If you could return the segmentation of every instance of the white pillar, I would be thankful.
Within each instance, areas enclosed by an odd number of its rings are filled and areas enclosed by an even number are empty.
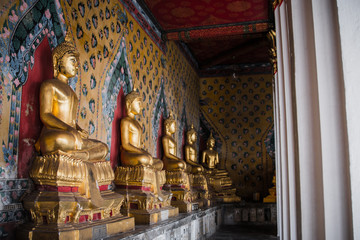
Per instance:
[[[286,114],[287,152],[288,174],[288,187],[289,209],[290,228],[290,232],[289,237],[293,240],[300,239],[298,222],[299,222],[298,218],[299,216],[298,212],[299,208],[298,203],[298,189],[299,187],[297,177],[298,174],[297,169],[297,163],[295,153],[296,153],[295,146],[295,127],[296,127],[294,115],[293,86],[293,80],[291,74],[290,54],[289,37],[289,32],[287,8],[287,4],[280,4],[279,8],[280,16],[281,28],[276,30],[281,32],[282,56],[282,62],[284,79],[284,91],[286,107]]]
[[[280,146],[276,149],[280,152],[281,166],[280,172],[281,176],[277,181],[281,181],[282,188],[281,195],[276,198],[281,198],[282,214],[282,231],[280,237],[285,240],[290,239],[290,232],[289,225],[290,221],[289,210],[289,198],[288,194],[289,190],[288,183],[288,174],[287,151],[287,137],[286,114],[285,89],[284,88],[284,76],[283,67],[282,50],[281,25],[278,7],[275,11],[276,18],[275,19],[275,23],[277,31],[276,43],[277,47],[278,67],[278,85],[277,85],[279,93],[278,105],[279,111],[279,126]]]
[[[298,150],[299,162],[300,191],[301,213],[301,229],[302,239],[311,240],[325,239],[323,194],[322,161],[320,123],[317,79],[316,70],[314,33],[311,0],[292,0],[291,4],[294,56],[295,80],[295,87],[297,118]]]
[[[349,169],[347,145],[347,134],[345,114],[345,104],[344,87],[340,46],[339,28],[337,14],[336,1],[322,0],[312,0],[315,41],[315,46],[318,88],[319,96],[321,141],[322,147],[322,159],[324,198],[325,226],[326,239],[351,239],[352,232]]]
[[[279,237],[281,238],[282,234],[282,203],[281,199],[282,193],[282,187],[280,179],[281,179],[281,159],[279,151],[280,143],[280,137],[279,116],[279,110],[278,105],[279,101],[278,95],[279,97],[278,84],[278,75],[279,74],[275,73],[273,78],[274,80],[273,89],[273,93],[274,125],[275,142],[275,146],[276,176],[277,179],[276,184],[276,192],[277,200],[276,198],[277,206],[277,232]]]
[[[277,148],[280,158],[279,165],[281,187],[279,191],[281,202],[281,231],[280,235],[281,239],[300,239],[313,240],[322,239],[353,239],[353,219],[360,219],[357,212],[351,207],[356,205],[351,201],[350,178],[348,133],[348,123],[346,118],[349,114],[349,109],[345,110],[346,105],[345,100],[344,73],[342,67],[347,60],[342,53],[348,47],[341,44],[348,38],[340,36],[338,14],[342,14],[343,21],[345,15],[337,10],[336,0],[291,0],[283,1],[275,12],[276,24],[278,57],[277,100],[277,124],[280,143]],[[360,4],[353,1],[352,6]],[[355,21],[354,25],[359,26]]]
[[[341,49],[343,72],[344,84],[346,100],[346,123],[348,131],[348,145],[350,170],[352,219],[353,231],[353,239],[360,239],[360,167],[360,126],[359,122],[360,116],[359,106],[360,100],[360,93],[359,95],[360,83],[359,79],[360,73],[359,61],[360,51],[360,13],[360,0],[337,0],[339,28],[341,41]]]

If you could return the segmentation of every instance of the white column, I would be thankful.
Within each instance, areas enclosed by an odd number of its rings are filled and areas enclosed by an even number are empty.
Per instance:
[[[295,127],[296,127],[294,115],[293,88],[293,80],[291,74],[290,54],[289,37],[289,29],[288,22],[287,5],[283,2],[284,3],[279,6],[281,27],[282,28],[278,30],[281,32],[282,54],[282,62],[284,77],[284,92],[285,98],[286,108],[287,146],[288,179],[288,197],[289,199],[290,239],[295,240],[300,238],[298,226],[298,217],[300,213],[297,199],[298,195],[298,187],[299,189],[297,178],[298,173],[297,170],[297,163],[295,153]]]
[[[360,116],[359,106],[360,100],[360,93],[359,95],[360,83],[359,79],[360,73],[359,61],[360,51],[360,13],[360,1],[356,0],[337,0],[339,27],[341,42],[341,50],[345,93],[346,99],[346,123],[348,131],[348,144],[350,170],[352,219],[353,231],[353,239],[360,239],[360,166],[360,126],[359,122]]]
[[[278,75],[276,72],[274,75],[273,93],[274,125],[275,143],[275,147],[276,175],[277,181],[276,181],[277,211],[277,232],[279,237],[281,238],[282,234],[282,203],[281,199],[282,193],[282,187],[280,179],[281,179],[281,159],[279,151],[280,143],[280,137],[279,116],[279,110],[278,105],[279,101],[278,94],[279,96],[278,85]]]
[[[321,142],[322,146],[324,199],[325,227],[326,239],[351,239],[351,233],[352,229],[351,220],[351,211],[349,169],[347,145],[347,134],[345,114],[345,104],[344,87],[340,46],[339,28],[337,14],[336,1],[322,0],[312,0],[315,41],[315,46],[317,73],[317,78],[319,95]]]
[[[286,104],[285,100],[284,77],[283,67],[282,50],[282,46],[281,27],[279,7],[275,9],[275,21],[277,37],[276,38],[277,51],[278,63],[278,82],[279,100],[278,104],[279,112],[279,126],[280,146],[276,149],[280,152],[281,166],[280,172],[281,176],[277,181],[281,181],[282,188],[281,195],[276,198],[281,198],[282,212],[282,231],[280,237],[285,240],[290,239],[289,223],[290,223],[289,211],[288,184],[288,175],[287,152],[287,138],[286,115]]]
[[[295,87],[297,118],[298,149],[299,165],[301,214],[301,229],[302,239],[311,240],[325,239],[324,219],[322,159],[320,125],[318,90],[316,71],[314,32],[311,0],[292,0],[291,4],[294,56],[295,80]]]

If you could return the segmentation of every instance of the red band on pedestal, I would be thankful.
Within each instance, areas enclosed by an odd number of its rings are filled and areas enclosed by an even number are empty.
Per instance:
[[[78,192],[78,187],[62,186],[58,186],[42,185],[38,185],[37,188],[38,190],[43,191],[47,191],[64,192]]]
[[[38,190],[43,191],[47,191],[64,192],[78,192],[78,187],[63,186],[59,186],[43,185],[38,185],[37,188]],[[99,190],[102,191],[108,190],[108,185],[101,185],[100,187],[99,185]]]
[[[117,185],[117,188],[124,189],[135,190],[150,191],[151,191],[151,187],[138,186],[134,186],[130,185],[131,186],[123,185]]]
[[[108,190],[108,185],[101,185],[100,187],[99,185],[99,190],[102,191]]]

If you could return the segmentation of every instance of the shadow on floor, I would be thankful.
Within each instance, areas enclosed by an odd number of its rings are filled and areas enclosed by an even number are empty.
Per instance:
[[[248,226],[243,226],[245,225],[238,226],[234,225],[236,226],[223,226],[211,237],[207,239],[210,240],[256,240],[265,239],[274,240],[278,240],[276,230],[277,232],[276,226],[271,225],[270,227],[269,225],[263,226],[265,225],[259,226],[254,225]]]

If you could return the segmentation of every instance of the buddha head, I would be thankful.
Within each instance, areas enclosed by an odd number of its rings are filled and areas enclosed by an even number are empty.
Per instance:
[[[128,115],[131,113],[135,115],[140,114],[141,108],[142,108],[141,101],[140,93],[138,92],[137,91],[135,87],[130,93],[125,96],[126,108]]]
[[[209,139],[207,141],[207,145],[208,149],[211,149],[215,147],[215,139],[212,135],[212,133],[210,133]]]
[[[52,52],[53,65],[54,69],[54,77],[57,77],[60,73],[67,77],[68,78],[74,77],[77,73],[78,69],[79,57],[79,53],[75,47],[70,40],[70,36],[67,34],[64,41],[56,47],[54,49]]]
[[[193,123],[190,128],[190,130],[188,130],[186,134],[187,136],[187,142],[190,144],[192,144],[196,142],[197,138],[197,133],[194,128]]]
[[[176,132],[176,127],[175,120],[172,113],[170,113],[169,117],[164,121],[165,131],[167,133],[168,133],[172,134]]]

